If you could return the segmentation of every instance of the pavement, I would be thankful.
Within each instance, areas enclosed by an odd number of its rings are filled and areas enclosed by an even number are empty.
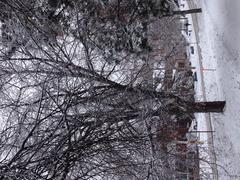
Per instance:
[[[201,14],[191,14],[193,26],[195,34],[197,47],[199,68],[199,72],[198,73],[200,76],[199,81],[200,79],[200,86],[202,94],[201,101],[207,101],[206,91],[206,87],[204,79],[204,74],[203,59],[200,44],[199,46],[200,39],[199,35],[200,29],[199,27],[198,16],[201,16]],[[208,141],[207,142],[209,153],[210,160],[210,164],[212,171],[212,179],[214,180],[218,180],[218,173],[216,155],[214,147],[214,141],[213,128],[211,114],[209,113],[205,113],[204,116],[205,116],[206,124],[206,131],[208,131],[207,136]],[[200,8],[198,4],[192,0],[187,0],[187,2],[190,10],[191,9]]]

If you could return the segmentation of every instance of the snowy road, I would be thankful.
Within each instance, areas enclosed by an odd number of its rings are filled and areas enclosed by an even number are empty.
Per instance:
[[[216,164],[217,163],[216,156],[214,141],[214,136],[213,131],[214,131],[212,123],[212,117],[210,113],[207,113],[200,115],[204,118],[200,118],[200,120],[205,122],[199,122],[205,124],[204,126],[199,126],[199,130],[205,130],[210,132],[204,135],[207,139],[206,146],[208,150],[210,166],[211,171],[209,172],[213,175],[207,178],[218,179],[218,172]],[[195,36],[195,41],[198,42],[196,45],[198,57],[198,67],[199,65],[198,74],[201,76],[200,81],[201,79],[199,86],[201,87],[201,91],[202,97],[196,100],[206,101],[208,100],[207,95],[207,91],[205,82],[206,80],[205,74],[206,70],[204,69],[210,69],[207,67],[205,67],[204,60],[202,56],[202,53],[200,45],[200,39],[199,35],[200,29],[198,19],[198,14],[193,14],[191,15],[192,19],[192,25],[194,30]],[[198,4],[192,1],[188,1],[188,5],[190,9],[193,9],[198,8]],[[206,139],[202,137],[200,135],[200,139],[204,139]],[[195,94],[199,95],[199,92]]]
[[[198,137],[200,141],[204,143],[200,148],[200,158],[203,159],[200,163],[201,171],[200,169],[201,178],[204,179],[214,179],[212,180],[218,179],[218,173],[216,163],[216,155],[214,149],[214,140],[212,130],[213,132],[212,123],[212,117],[210,113],[199,113],[195,114],[198,125],[198,131],[203,131],[206,133],[199,133]],[[197,78],[198,80],[195,84],[195,97],[196,101],[207,101],[207,93],[205,81],[205,72],[206,68],[205,68],[202,56],[201,49],[199,42],[200,42],[199,32],[200,30],[197,16],[196,14],[186,15],[191,26],[188,28],[189,32],[188,40],[191,47],[193,47],[195,52],[190,54],[190,60],[193,67],[196,67]],[[191,1],[182,0],[182,4],[184,4],[181,9],[184,10],[198,8],[196,4]]]
[[[213,130],[215,130],[214,137],[214,144],[217,157],[218,171],[218,179],[223,180],[240,180],[240,18],[240,0],[194,0],[198,7],[202,7],[203,13],[198,16],[199,36],[203,66],[206,70],[204,71],[204,78],[206,97],[207,100],[226,100],[226,106],[224,114],[211,114],[211,117],[213,125]]]

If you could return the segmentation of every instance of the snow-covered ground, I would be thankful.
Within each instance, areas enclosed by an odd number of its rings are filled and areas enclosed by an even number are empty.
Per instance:
[[[216,155],[216,161],[218,165],[218,172],[214,179],[227,180],[240,180],[240,17],[240,0],[194,0],[195,7],[201,7],[203,12],[197,16],[197,20],[193,19],[199,28],[195,31],[199,37],[200,52],[199,57],[202,61],[202,70],[198,66],[197,70],[198,76],[203,71],[204,89],[207,100],[226,100],[226,105],[224,113],[218,114],[211,114],[210,117],[212,128],[215,132],[213,134],[213,142]],[[198,123],[199,127],[206,128],[206,123],[209,119],[201,115],[198,115]],[[201,85],[199,80],[196,89],[196,94],[197,98],[202,99]],[[192,34],[190,38],[190,42],[199,39]],[[195,50],[197,47],[195,44],[194,46]]]
[[[212,129],[212,120],[210,114],[200,113],[195,114],[197,122],[197,131],[211,131],[209,132],[198,133],[198,138],[201,145],[199,145],[200,157],[203,161],[200,161],[200,173],[201,179],[216,179],[216,168],[215,164],[216,160],[214,151],[213,146],[214,142],[213,141],[213,133],[211,133]],[[189,53],[190,61],[193,68],[194,66],[193,72],[197,73],[197,82],[195,82],[195,97],[196,101],[205,101],[207,100],[206,96],[205,73],[203,62],[201,54],[201,49],[199,45],[199,29],[198,24],[194,21],[197,21],[196,16],[193,17],[191,14],[186,15],[188,25],[186,37],[189,43]],[[182,0],[180,4],[181,4],[181,9],[184,10],[190,9],[192,4],[184,0]],[[186,24],[186,19],[185,22]],[[211,75],[213,74],[208,74]]]
[[[216,70],[215,74],[216,82],[212,82],[206,75],[206,86],[207,98],[211,100],[220,99],[226,99],[226,106],[224,114],[212,114],[214,130],[216,131],[214,135],[215,149],[217,156],[217,163],[226,169],[219,167],[218,169],[219,179],[224,180],[239,180],[240,178],[240,40],[240,18],[240,0],[217,0],[205,1],[205,0],[200,3],[204,13],[200,17],[200,45],[202,49],[203,63],[204,61],[206,67],[211,66],[212,60]],[[218,91],[215,91],[213,87],[217,87]]]

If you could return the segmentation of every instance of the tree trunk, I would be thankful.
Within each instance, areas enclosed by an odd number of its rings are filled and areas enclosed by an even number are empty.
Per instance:
[[[224,101],[214,101],[212,102],[195,102],[191,104],[193,105],[189,105],[189,107],[188,111],[197,113],[201,113],[202,111],[202,113],[213,112],[223,112],[223,110],[225,106],[226,102]]]
[[[201,13],[202,11],[202,9],[200,8],[196,8],[198,9],[193,9],[181,11],[173,11],[173,14],[176,15],[183,15],[197,13]]]

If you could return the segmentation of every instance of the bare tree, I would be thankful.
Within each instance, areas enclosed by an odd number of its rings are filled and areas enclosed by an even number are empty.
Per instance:
[[[171,5],[165,4],[158,4],[160,8],[155,11],[153,1],[88,1],[84,0],[74,1],[26,1],[12,0],[7,2],[1,1],[1,8],[6,9],[2,15],[1,20],[5,27],[3,32],[9,36],[1,45],[0,80],[1,89],[0,93],[1,101],[0,106],[3,125],[0,134],[0,179],[120,179],[125,177],[135,179],[170,179],[174,176],[168,173],[173,170],[166,151],[158,142],[159,128],[159,122],[170,115],[183,115],[198,111],[209,111],[209,107],[194,103],[181,97],[176,94],[163,91],[157,91],[144,82],[137,83],[139,79],[152,76],[151,69],[147,64],[153,56],[154,49],[147,35],[149,31],[149,24],[166,15],[171,9]],[[171,56],[174,51],[170,51],[163,57]],[[167,123],[172,124],[171,119],[168,119]]]

